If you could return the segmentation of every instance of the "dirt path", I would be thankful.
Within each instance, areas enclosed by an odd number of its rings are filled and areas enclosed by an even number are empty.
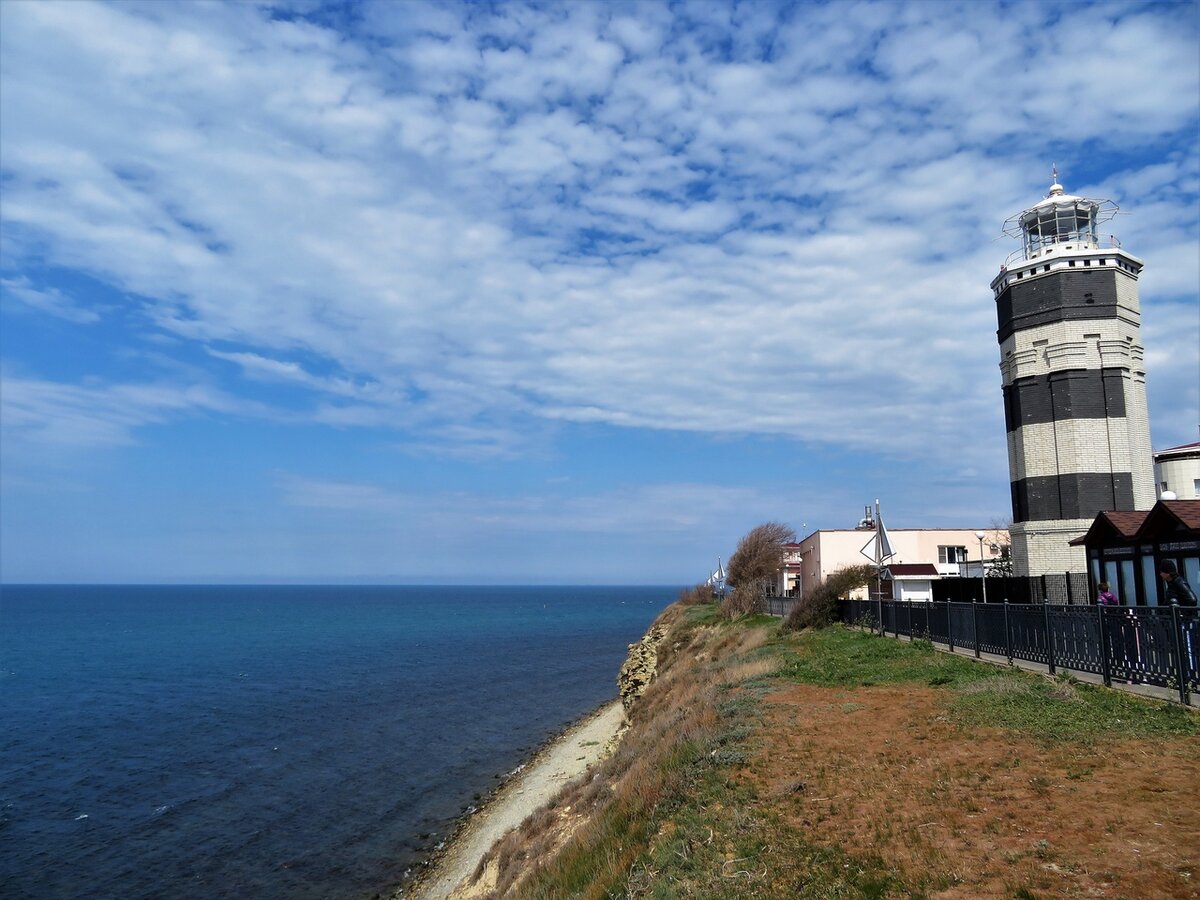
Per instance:
[[[614,701],[574,727],[546,748],[498,793],[488,805],[472,817],[428,875],[402,896],[416,900],[441,900],[452,897],[461,900],[486,894],[489,882],[488,873],[475,885],[464,885],[486,852],[502,837],[555,795],[566,783],[577,777],[603,758],[624,719],[621,701]]]

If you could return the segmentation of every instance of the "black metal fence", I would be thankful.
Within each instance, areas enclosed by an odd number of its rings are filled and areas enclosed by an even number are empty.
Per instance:
[[[798,601],[797,597],[785,597],[771,596],[763,599],[763,611],[770,615],[783,617],[787,616]]]
[[[1058,573],[1039,576],[990,576],[985,579],[977,577],[949,577],[932,580],[932,597],[935,602],[981,602],[986,598],[989,602],[1042,603],[1048,600],[1055,604],[1090,604],[1094,598],[1087,573]]]
[[[1181,703],[1190,704],[1191,692],[1200,692],[1200,612],[1196,608],[1095,606],[1042,603],[1036,604],[881,601],[873,599],[843,601],[842,621],[894,634],[927,639],[956,648],[972,649],[976,656],[986,653],[1045,664],[1053,674],[1058,667],[1101,675],[1108,686],[1115,680],[1177,689]]]

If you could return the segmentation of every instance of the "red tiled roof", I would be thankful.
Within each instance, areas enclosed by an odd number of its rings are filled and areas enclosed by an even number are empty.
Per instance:
[[[1142,532],[1147,530],[1156,534],[1160,533],[1164,515],[1168,517],[1167,523],[1173,518],[1181,524],[1185,530],[1200,531],[1200,500],[1160,500],[1151,511],[1106,511],[1099,513],[1086,534],[1071,540],[1069,545],[1078,546],[1088,543],[1094,544],[1106,539],[1110,540],[1114,537],[1122,541],[1131,543],[1146,537]]]
[[[1181,451],[1185,451],[1195,449],[1200,449],[1200,441],[1169,448],[1159,451],[1158,451],[1153,455],[1157,456]]]
[[[1148,511],[1105,511],[1100,514],[1123,536],[1132,539],[1144,522]]]
[[[1200,529],[1200,500],[1165,500],[1160,502],[1171,512],[1176,515],[1187,528],[1194,529]]]
[[[917,564],[894,564],[887,566],[893,577],[904,576],[936,576],[939,574],[935,565],[927,563],[919,563]]]

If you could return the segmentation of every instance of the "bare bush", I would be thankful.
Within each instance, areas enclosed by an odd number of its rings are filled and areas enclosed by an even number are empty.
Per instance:
[[[682,605],[697,605],[712,602],[714,598],[712,587],[706,584],[698,584],[690,588],[686,588],[681,591],[678,597],[678,602]]]
[[[765,590],[763,585],[756,581],[737,585],[726,597],[721,604],[720,613],[724,618],[731,619],[762,612],[764,606],[763,601]]]
[[[757,582],[773,582],[784,565],[784,544],[795,541],[795,531],[783,523],[769,522],[757,526],[742,537],[729,561],[727,572],[727,582],[735,587]]]
[[[804,596],[794,607],[783,623],[783,630],[799,630],[807,627],[824,628],[840,619],[840,599],[854,590],[870,583],[876,578],[877,568],[873,565],[864,564],[846,567],[831,574],[810,593]]]

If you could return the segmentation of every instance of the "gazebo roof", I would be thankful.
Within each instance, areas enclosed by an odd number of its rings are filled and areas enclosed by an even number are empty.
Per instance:
[[[1104,511],[1099,513],[1085,534],[1070,541],[1071,546],[1090,545],[1123,545],[1177,535],[1182,532],[1189,537],[1200,536],[1200,500],[1159,500],[1150,511]]]

